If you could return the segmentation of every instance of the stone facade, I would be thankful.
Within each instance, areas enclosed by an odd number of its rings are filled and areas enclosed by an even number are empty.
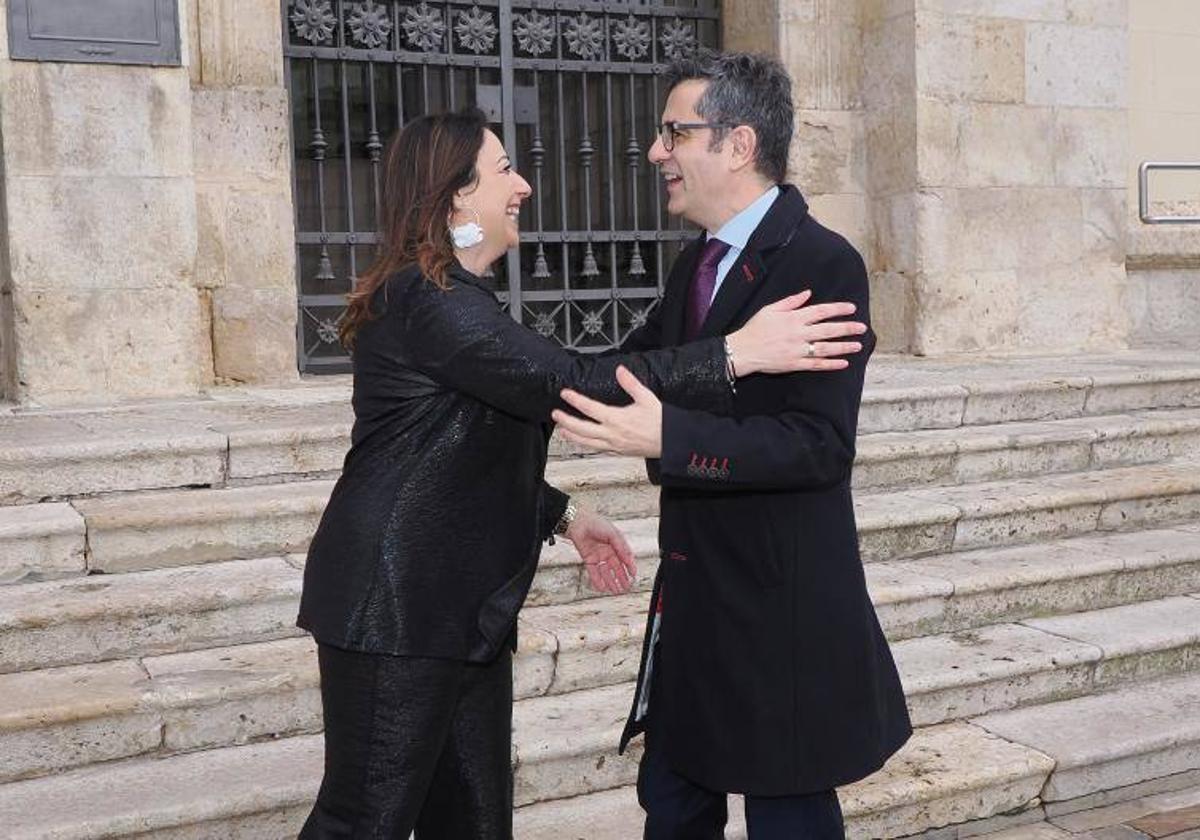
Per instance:
[[[740,0],[724,7],[724,44],[779,55],[794,77],[797,117],[790,176],[808,195],[815,216],[854,240],[868,260],[881,350],[918,353],[1071,351],[1199,342],[1200,226],[1144,226],[1137,220],[1136,164],[1144,159],[1200,159],[1200,23],[1181,0]],[[9,60],[0,36],[0,376],[6,400],[51,404],[191,393],[217,382],[284,382],[296,379],[296,284],[288,97],[284,76],[280,4],[275,0],[181,0],[182,68],[21,62]],[[1154,182],[1163,209],[1196,212],[1200,176]]]
[[[215,376],[221,381],[242,382],[280,381],[296,377],[296,310],[294,233],[289,136],[289,103],[284,81],[280,5],[272,0],[192,0],[188,4],[194,54],[199,58],[190,65],[198,222],[197,285],[211,294],[212,340]]]
[[[186,69],[8,61],[6,33],[0,44],[0,132],[4,138],[2,163],[5,197],[5,295],[7,392],[20,400],[77,402],[112,394],[191,392],[210,378],[205,307],[192,279],[195,248],[195,194],[192,169],[190,93]]]
[[[1127,30],[1119,10],[1098,14],[1114,4],[1098,4],[975,2],[925,5],[916,9],[917,187],[904,197],[913,201],[918,262],[912,276],[914,308],[911,348],[918,353],[988,350],[1068,350],[1120,346],[1126,335],[1123,253],[1118,246],[1127,150]]]
[[[1077,351],[1130,346],[1200,344],[1196,331],[1200,252],[1200,226],[1145,226],[1137,218],[1136,164],[1147,159],[1200,160],[1200,19],[1179,0],[804,0],[744,4],[724,21],[728,46],[780,54],[796,83],[797,139],[790,176],[809,195],[815,216],[848,235],[866,253],[872,274],[873,314],[882,349],[913,353]],[[1200,177],[1178,176],[1155,186],[1169,212],[1198,212]]]
[[[1141,0],[1130,5],[1131,97],[1130,121],[1132,163],[1127,174],[1129,240],[1128,255],[1131,342],[1140,346],[1200,346],[1200,225],[1142,225],[1137,218],[1138,192],[1134,165],[1147,160],[1200,161],[1200,17],[1190,5],[1173,0]],[[1200,215],[1200,172],[1152,175],[1150,191],[1153,213]]]
[[[1009,0],[861,0],[857,3],[816,0],[778,5],[781,54],[797,84],[798,117],[795,179],[813,198],[814,214],[848,234],[868,253],[873,280],[874,314],[882,348],[926,354],[978,351],[1076,350],[1123,346],[1128,332],[1124,255],[1128,145],[1128,25],[1124,2]],[[841,134],[826,133],[841,154],[815,143],[808,108],[812,100],[837,103]]]
[[[215,381],[279,381],[295,378],[295,308],[286,92],[283,86],[278,5],[270,0],[234,4],[190,1],[181,12],[183,67],[163,67],[16,61],[7,58],[7,33],[0,34],[0,122],[3,199],[0,347],[4,358],[4,396],[21,402],[55,404],[193,393]],[[0,0],[0,20],[7,22],[6,2]]]

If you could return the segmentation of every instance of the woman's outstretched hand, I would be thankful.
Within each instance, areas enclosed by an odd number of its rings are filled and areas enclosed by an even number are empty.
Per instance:
[[[608,520],[590,511],[580,510],[566,531],[565,536],[574,546],[585,565],[591,587],[597,591],[615,595],[629,592],[636,577],[636,562],[633,552],[623,534]]]
[[[839,357],[861,352],[862,343],[852,340],[837,340],[864,334],[868,328],[862,322],[830,320],[854,315],[856,308],[853,303],[839,302],[805,306],[812,293],[807,290],[763,307],[742,328],[726,337],[738,377],[756,373],[785,373],[801,371],[833,371],[847,368],[848,361]]]

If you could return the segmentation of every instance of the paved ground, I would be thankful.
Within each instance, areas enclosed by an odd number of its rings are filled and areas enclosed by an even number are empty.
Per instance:
[[[1200,840],[1200,786],[1183,790],[1146,797],[1126,802],[1050,818],[1047,822],[1013,828],[983,836],[978,840],[1148,840]]]

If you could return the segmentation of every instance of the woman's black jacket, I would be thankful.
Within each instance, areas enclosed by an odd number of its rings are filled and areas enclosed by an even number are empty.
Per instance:
[[[615,380],[616,365],[625,364],[641,381],[671,404],[725,413],[731,404],[722,339],[713,338],[680,347],[632,355],[576,356],[512,320],[482,279],[455,265],[446,291],[427,281],[414,266],[398,272],[378,289],[371,303],[376,317],[359,328],[353,355],[355,420],[351,448],[308,552],[298,624],[326,644],[354,651],[488,661],[508,639],[535,572],[541,545],[564,510],[567,497],[543,482],[552,408],[563,407],[558,392],[566,386],[611,403],[629,401]]]

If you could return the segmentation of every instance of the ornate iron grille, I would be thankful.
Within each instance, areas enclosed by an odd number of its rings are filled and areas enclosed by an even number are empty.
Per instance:
[[[355,276],[369,265],[376,240],[382,152],[386,140],[413,116],[474,104],[485,112],[535,194],[521,211],[521,245],[494,267],[499,294],[515,318],[570,348],[594,352],[614,346],[658,304],[669,263],[692,233],[666,216],[658,174],[646,159],[661,107],[660,72],[671,58],[719,42],[718,0],[660,0],[650,3],[585,0],[442,0],[438,2],[407,0],[283,0],[286,72],[292,107],[299,309],[298,345],[301,370],[315,373],[348,371],[350,362],[336,340],[336,323]]]

